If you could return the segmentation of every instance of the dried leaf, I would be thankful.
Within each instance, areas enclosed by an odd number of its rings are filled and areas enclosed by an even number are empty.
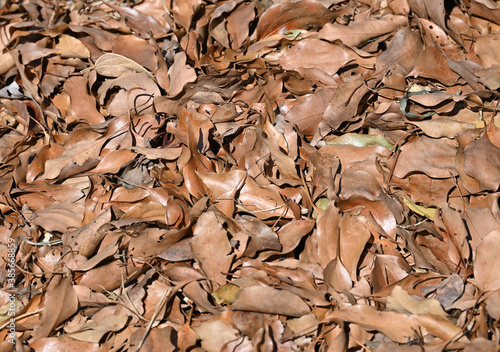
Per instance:
[[[444,137],[453,138],[458,134],[466,130],[475,128],[474,124],[470,123],[456,121],[443,118],[414,122],[413,120],[411,123],[417,126],[428,136],[434,138],[440,138]]]
[[[212,293],[212,295],[218,304],[230,304],[234,302],[236,298],[236,296],[240,289],[238,286],[230,283],[223,285],[216,290],[216,291]]]
[[[405,178],[410,172],[422,172],[430,177],[437,178],[448,178],[457,174],[455,167],[455,148],[444,140],[432,140],[426,137],[420,137],[413,142],[406,144],[401,148],[401,152],[394,170],[394,175],[400,178]]]
[[[327,141],[326,144],[337,145],[351,145],[359,147],[363,147],[371,145],[379,145],[386,148],[390,150],[393,148],[393,144],[388,141],[384,137],[377,135],[364,135],[358,134],[348,133],[341,136]]]
[[[193,68],[186,64],[186,55],[183,51],[174,55],[174,62],[168,72],[170,79],[170,83],[169,87],[168,92],[170,96],[177,96],[183,89],[186,84],[192,82],[196,80],[197,76]]]
[[[40,325],[33,330],[33,337],[36,339],[47,337],[54,329],[77,311],[78,307],[78,301],[77,296],[71,284],[71,280],[67,277],[55,276],[50,282],[47,288],[43,312],[41,314]]]
[[[244,287],[238,292],[236,300],[232,303],[232,309],[237,310],[275,314],[298,317],[308,314],[310,310],[309,306],[301,299],[296,295],[288,291],[280,290],[271,287],[263,286],[252,286],[248,287]]]
[[[193,256],[199,263],[201,268],[208,278],[219,286],[226,284],[226,275],[229,271],[233,258],[230,254],[231,250],[231,246],[227,237],[227,233],[222,226],[223,218],[214,211],[210,211],[201,215],[196,224],[193,233],[194,236],[190,243]]]
[[[446,317],[447,313],[443,310],[439,302],[435,299],[418,299],[413,296],[409,295],[406,291],[399,286],[394,286],[390,297],[387,298],[387,308],[390,310],[405,313],[421,315],[424,314],[429,314],[438,315]]]
[[[369,66],[374,64],[374,60],[365,59],[360,57],[352,50],[341,44],[334,44],[322,41],[318,39],[310,38],[302,40],[284,53],[279,59],[279,63],[287,70],[308,69],[314,68],[323,70],[330,75],[334,75],[341,68],[345,65],[353,61],[359,62],[364,66]]]
[[[406,20],[406,16],[400,16],[386,15],[379,19],[367,19],[359,21],[355,21],[346,26],[335,23],[326,23],[322,29],[318,33],[320,37],[332,41],[339,39],[346,45],[352,47],[359,47],[366,43],[372,39],[388,34],[396,30],[400,26],[404,24]]]
[[[84,342],[71,339],[71,338],[62,336],[64,337],[60,337],[42,338],[37,340],[29,345],[37,352],[61,352],[70,350],[71,351],[105,352],[105,347],[99,345],[99,343]]]
[[[390,42],[386,51],[378,57],[376,68],[378,72],[385,72],[400,73],[404,75],[409,74],[417,61],[418,56],[422,50],[422,44],[419,37],[412,31],[407,26],[398,30]]]
[[[480,188],[495,191],[500,187],[500,159],[499,148],[493,145],[485,133],[483,137],[469,143],[465,148],[464,153],[465,157],[464,162],[464,171],[470,176],[479,181]]]
[[[84,1],[56,2],[35,0],[20,2],[1,0],[0,89],[0,255],[5,259],[0,269],[0,319],[5,319],[0,350],[19,350],[244,351],[354,351],[366,349],[381,351],[454,349],[468,351],[494,351],[498,338],[498,257],[500,119],[498,114],[500,6],[491,0],[450,1],[410,0],[368,1],[315,0],[283,1]],[[15,310],[15,333],[8,331],[11,307]],[[441,306],[457,316],[448,320]]]
[[[492,230],[482,241],[481,244],[477,247],[474,259],[474,279],[479,289],[484,292],[489,291],[494,291],[500,289],[500,277],[499,272],[497,269],[500,263],[496,254],[499,246],[500,246],[500,231],[496,230]]]
[[[383,311],[378,311],[369,306],[363,305],[356,305],[341,309],[328,313],[325,317],[325,321],[344,322],[354,323],[369,331],[378,331],[382,333],[390,339],[396,342],[402,343],[406,343],[414,338],[416,331],[419,331],[419,324],[415,317],[408,314]]]
[[[89,320],[79,328],[79,331],[65,335],[68,336],[75,340],[89,342],[98,343],[106,333],[119,331],[123,328],[129,319],[129,317],[124,315],[115,315],[104,317],[102,320],[96,321]]]
[[[426,208],[413,203],[408,200],[409,199],[404,198],[403,200],[406,205],[413,211],[420,215],[425,216],[431,220],[433,220],[437,210],[436,208]]]
[[[110,53],[106,53],[98,58],[94,65],[95,69],[99,74],[110,77],[116,78],[130,71],[139,73],[143,73],[149,77],[154,81],[154,76],[147,70],[145,68],[134,61],[124,56],[118,54]]]
[[[202,347],[205,351],[212,352],[216,352],[220,351],[225,344],[233,340],[237,340],[237,330],[233,329],[229,323],[221,319],[216,318],[210,321],[205,322],[193,328],[200,338]]]
[[[279,3],[269,8],[261,15],[257,28],[257,34],[259,40],[278,33],[284,33],[290,30],[297,29],[319,28],[326,23],[330,22],[338,15],[334,12],[329,10],[318,2],[314,1],[302,0],[294,3]]]

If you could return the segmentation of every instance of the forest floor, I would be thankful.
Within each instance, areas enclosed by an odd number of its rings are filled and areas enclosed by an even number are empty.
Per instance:
[[[0,351],[69,351],[260,351],[495,352],[500,338],[500,117],[498,111],[500,80],[500,2],[491,0],[333,0],[286,2],[259,1],[157,0],[128,1],[0,0],[0,257]]]

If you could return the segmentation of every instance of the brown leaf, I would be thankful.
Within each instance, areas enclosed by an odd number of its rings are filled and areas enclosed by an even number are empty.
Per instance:
[[[387,308],[392,311],[419,315],[426,314],[430,314],[442,316],[446,317],[447,313],[443,310],[439,302],[435,299],[419,299],[414,297],[410,295],[403,289],[399,286],[395,286],[392,291],[391,296],[387,298]]]
[[[40,325],[33,330],[33,336],[34,340],[46,337],[59,325],[75,313],[78,308],[78,301],[77,296],[71,284],[71,280],[66,277],[56,276],[49,282],[45,296],[44,310],[41,314]]]
[[[243,219],[238,219],[237,222],[242,228],[245,233],[250,237],[250,241],[243,255],[250,257],[254,257],[257,253],[261,251],[268,250],[280,251],[282,247],[277,234],[273,231],[267,226],[259,220],[255,219],[250,221]]]
[[[411,268],[400,256],[390,255],[375,255],[374,267],[371,273],[372,280],[374,284],[374,292],[378,291],[385,287],[387,284],[391,284],[396,282],[402,280],[409,275]]]
[[[425,137],[419,137],[414,141],[404,145],[401,149],[401,153],[398,158],[394,171],[394,175],[400,178],[406,177],[409,173],[416,172],[422,172],[430,177],[437,178],[448,178],[457,174],[455,167],[455,157],[456,149],[450,144],[443,140],[435,140]]]
[[[309,306],[301,299],[296,295],[290,292],[260,285],[258,286],[243,287],[238,293],[236,298],[231,307],[236,310],[274,314],[298,317],[308,314],[310,310]]]
[[[500,262],[497,254],[500,246],[500,230],[493,230],[485,237],[477,248],[474,258],[474,280],[479,289],[484,292],[488,291],[492,291],[500,289],[500,279],[499,270]]]
[[[113,41],[113,53],[116,54],[121,55],[130,59],[152,72],[156,71],[158,63],[155,55],[156,51],[154,47],[149,44],[147,40],[141,39],[134,35],[121,35]]]
[[[301,220],[290,222],[282,227],[277,233],[279,237],[279,241],[282,245],[281,252],[285,254],[290,252],[297,247],[303,237],[309,233],[313,228],[315,224],[315,220],[309,220]]]
[[[124,69],[124,72],[119,72],[119,76],[114,79],[107,79],[98,91],[100,104],[105,105],[108,113],[115,116],[119,116],[127,114],[131,111],[146,113],[152,113],[152,104],[153,98],[161,96],[159,88],[149,72],[134,72],[135,70]],[[120,66],[111,63],[107,63],[113,69]],[[119,90],[116,94],[110,93],[117,89]],[[109,100],[106,98],[112,94]]]
[[[365,83],[361,81],[354,80],[343,83],[339,86],[331,98],[329,106],[326,109],[319,127],[314,136],[312,143],[316,144],[319,140],[323,138],[323,134],[322,130],[327,130],[331,128],[335,129],[339,128],[342,123],[349,123],[358,119],[357,115],[358,107],[362,99],[369,90]]]
[[[304,135],[314,135],[322,116],[332,97],[334,90],[330,88],[325,88],[317,91],[313,94],[308,96],[297,105],[292,108],[285,116],[285,119],[290,122],[295,124]]]
[[[430,334],[439,338],[443,340],[447,340],[459,337],[463,332],[461,328],[454,324],[444,317],[438,315],[425,314],[421,315],[416,315],[415,318],[428,332]],[[461,336],[460,341],[467,341],[467,338]]]
[[[371,39],[391,33],[396,30],[400,26],[404,25],[407,17],[403,16],[386,15],[378,19],[366,19],[349,23],[347,26],[336,23],[326,23],[322,29],[317,34],[322,38],[332,42],[335,40],[339,39],[346,45],[350,47],[360,47]]]
[[[63,336],[61,337],[42,338],[33,342],[30,346],[32,348],[37,352],[54,352],[73,351],[77,352],[81,351],[94,352],[103,352],[106,350],[106,346],[101,346],[97,343],[85,342],[74,340],[68,337]]]
[[[61,156],[45,161],[45,172],[41,178],[44,179],[53,179],[59,176],[65,167],[81,167],[78,172],[86,171],[93,167],[88,163],[98,159],[101,148],[105,141],[106,140],[95,141],[97,140],[85,140],[77,143],[64,151]]]
[[[415,345],[407,346],[408,345],[403,345],[391,342],[384,342],[377,347],[376,352],[418,352],[420,347]]]
[[[353,284],[351,279],[350,274],[341,261],[338,257],[332,260],[325,268],[323,272],[323,276],[325,283],[327,287],[327,291],[331,294],[335,292],[347,292],[351,290]]]
[[[431,178],[423,174],[413,174],[408,177],[409,192],[412,194],[412,200],[416,203],[421,203],[426,207],[441,206],[447,202],[447,196],[452,188],[456,185],[452,178],[442,179]]]
[[[99,57],[99,58],[95,63],[95,70],[101,75],[116,78],[122,75],[131,71],[138,73],[142,73],[148,76],[153,79],[154,77],[142,66],[136,62],[122,55],[112,53],[108,53]]]
[[[484,68],[488,68],[494,65],[500,65],[500,56],[498,52],[494,49],[500,40],[500,36],[496,34],[490,34],[486,35],[482,35],[478,37],[474,46],[474,50],[481,59]]]
[[[447,58],[441,53],[437,47],[433,46],[430,46],[422,50],[412,70],[407,74],[411,76],[418,76],[437,80],[443,84],[448,85],[455,85],[460,76],[450,69]]]
[[[491,317],[492,317],[496,320],[500,320],[500,290],[495,290],[490,294],[486,300],[486,310]]]
[[[473,129],[476,127],[471,123],[461,122],[444,118],[439,118],[435,119],[416,122],[411,120],[411,123],[421,128],[424,133],[428,136],[434,138],[439,138],[444,137],[453,138],[459,133],[469,129]]]
[[[464,352],[494,352],[497,347],[496,343],[487,339],[483,337],[479,337],[475,339],[471,342],[472,343],[466,345],[464,349]]]
[[[113,261],[94,268],[84,273],[81,277],[79,284],[88,287],[97,292],[100,292],[108,290],[113,290],[119,287],[123,281],[122,261],[118,260],[113,260]],[[126,275],[132,275],[139,269],[131,265],[127,267]]]
[[[284,33],[290,30],[297,29],[316,29],[333,20],[338,15],[334,12],[329,10],[318,2],[314,1],[303,0],[293,3],[279,3],[272,6],[261,15],[257,28],[257,35],[259,40],[278,33]]]
[[[201,340],[201,344],[204,350],[211,352],[216,352],[221,351],[221,349],[225,344],[237,339],[239,340],[237,336],[237,331],[227,322],[220,318],[216,318],[209,321],[204,322],[198,326],[192,328],[197,333]]]
[[[168,72],[170,79],[170,83],[168,91],[169,96],[176,96],[181,93],[185,85],[188,83],[194,82],[196,80],[197,76],[193,68],[186,64],[186,55],[184,52],[180,52],[174,55],[174,63],[170,68]]]
[[[125,325],[129,319],[129,317],[124,315],[110,315],[112,316],[107,316],[102,319],[98,321],[94,321],[90,320],[84,323],[79,329],[79,331],[65,335],[68,336],[75,340],[82,341],[97,343],[101,340],[104,335],[110,332],[115,332],[122,329]]]
[[[342,67],[352,61],[363,62],[359,56],[355,52],[341,44],[333,44],[313,38],[306,38],[286,51],[280,58],[279,62],[285,70],[294,70],[308,68],[322,69],[330,75],[334,75]],[[371,64],[367,60],[366,65]]]
[[[172,341],[174,337],[172,336],[177,336],[176,332],[172,327],[169,326],[161,328],[154,328],[146,335],[146,329],[142,328],[138,329],[130,338],[130,350],[135,350],[139,348],[140,341],[142,340],[145,335],[146,339],[143,345],[142,344],[142,349],[153,352],[157,352],[175,350],[176,348]]]
[[[464,153],[465,157],[464,162],[464,171],[470,176],[479,181],[480,188],[495,191],[500,187],[500,157],[499,148],[493,145],[485,133],[482,137],[468,144],[465,148]]]
[[[125,149],[120,150],[114,150],[107,154],[99,163],[91,172],[99,173],[118,173],[120,169],[130,162],[136,157],[136,153]]]
[[[273,187],[261,187],[251,178],[247,178],[243,187],[240,192],[239,200],[242,202],[238,207],[240,211],[253,214],[259,218],[264,219],[277,216],[287,217],[291,218],[293,216],[292,212],[288,210],[279,193]]]
[[[450,1],[410,0],[370,1],[314,0],[284,1],[88,1],[56,2],[38,0],[19,2],[0,0],[2,24],[0,62],[0,256],[5,259],[0,267],[0,320],[4,320],[0,350],[25,350],[223,351],[354,351],[366,349],[381,351],[454,349],[468,351],[495,350],[498,298],[497,232],[500,226],[499,177],[500,119],[497,115],[500,57],[497,49],[500,6],[489,0]],[[14,302],[16,334],[8,333],[8,307]],[[441,307],[459,312],[458,320],[448,318]]]
[[[99,245],[101,240],[103,239],[106,234],[105,230],[106,226],[112,219],[112,211],[110,207],[107,210],[91,221],[85,226],[71,232],[66,232],[63,236],[63,243],[73,251],[83,256],[89,257]]]
[[[500,66],[495,64],[490,67],[480,71],[476,72],[476,74],[479,78],[479,81],[488,88],[492,90],[496,90],[496,89],[500,88]]]
[[[197,173],[210,192],[210,196],[214,198],[216,207],[225,215],[229,217],[233,215],[235,208],[235,201],[238,193],[244,185],[247,175],[243,170],[233,170],[229,172],[221,174],[209,173],[207,174]]]
[[[193,256],[197,261],[205,274],[210,280],[217,284],[216,287],[226,284],[226,273],[228,273],[232,263],[233,257],[230,253],[231,251],[231,246],[227,237],[227,233],[222,226],[223,220],[222,216],[213,211],[209,211],[201,215],[196,224],[193,231],[194,236],[190,243]]]
[[[194,16],[198,9],[202,4],[202,0],[188,0],[184,1],[174,2],[172,9],[172,13],[174,17],[175,22],[179,23],[187,31],[191,26],[192,17]]]
[[[95,100],[88,92],[88,81],[83,77],[74,76],[69,78],[65,81],[64,86],[65,92],[69,94],[70,100],[70,104],[68,112],[68,117],[74,120],[83,120],[87,121],[92,125],[104,122],[104,117],[96,108]]]
[[[385,52],[379,55],[376,66],[376,72],[385,72],[400,73],[404,75],[409,74],[417,61],[418,56],[422,50],[422,43],[419,37],[408,27],[405,27],[398,30],[390,42]]]
[[[362,224],[357,221],[356,217],[346,213],[341,219],[339,223],[340,247],[340,258],[343,264],[350,275],[351,279],[355,282],[357,281],[357,277],[358,263],[368,241],[371,237],[370,233]]]
[[[64,233],[69,230],[81,227],[84,216],[84,206],[78,203],[60,202],[54,202],[44,209],[35,212],[36,216],[33,220],[33,224],[41,227],[48,231],[56,231]]]
[[[324,212],[319,215],[317,221],[317,237],[319,262],[324,269],[332,260],[338,256],[339,250],[339,234],[338,227],[340,219],[339,210],[335,205],[334,202],[330,202]]]
[[[325,317],[326,321],[342,322],[344,321],[356,324],[369,331],[373,330],[381,332],[390,339],[396,342],[402,343],[406,343],[414,338],[419,328],[419,323],[414,316],[407,314],[392,312],[378,311],[369,306],[363,305],[356,305],[341,309],[328,313]]]
[[[20,49],[20,53],[22,57],[22,64],[25,65],[35,60],[40,59],[49,55],[57,53],[57,50],[47,48],[40,46],[35,43],[24,43],[26,44],[21,44],[17,47]]]
[[[154,18],[148,15],[142,13],[136,9],[131,7],[117,6],[111,3],[107,5],[120,14],[124,18],[127,25],[136,33],[141,37],[148,38],[152,35],[157,35],[165,33],[166,29]]]
[[[231,40],[231,49],[236,50],[242,45],[249,35],[249,27],[250,23],[254,20],[255,16],[255,11],[253,3],[242,3],[227,17],[227,31],[230,36]]]

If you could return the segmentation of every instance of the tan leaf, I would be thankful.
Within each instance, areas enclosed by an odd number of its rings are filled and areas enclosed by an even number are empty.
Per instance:
[[[75,313],[78,308],[78,298],[71,284],[71,281],[68,277],[56,276],[51,279],[45,294],[44,310],[41,314],[40,325],[33,330],[33,338],[36,340],[47,336],[59,325]]]
[[[379,56],[377,61],[376,70],[379,72],[384,72],[399,73],[406,75],[412,70],[422,49],[422,43],[418,35],[413,32],[409,27],[404,27],[398,30],[390,42],[386,51]]]
[[[500,289],[500,259],[498,255],[500,248],[500,230],[493,230],[485,237],[483,239],[481,243],[477,248],[474,257],[474,280],[479,289],[484,292],[488,291],[492,291]]]
[[[350,275],[352,281],[357,282],[357,277],[358,263],[368,241],[371,237],[370,233],[362,224],[357,221],[356,217],[348,214],[345,214],[341,219],[339,223],[340,249],[340,258],[343,264]]]
[[[214,198],[216,207],[225,215],[229,217],[233,216],[237,194],[243,186],[247,176],[246,172],[242,170],[232,170],[228,172],[220,174],[210,173],[205,174],[201,173],[197,173],[197,174],[210,192],[210,196]]]
[[[334,44],[322,41],[318,39],[308,38],[301,41],[288,50],[280,57],[279,62],[284,69],[293,70],[305,68],[312,68],[321,69],[333,76],[342,67],[352,61],[356,61],[358,64],[369,67],[374,65],[375,61],[368,58],[363,58],[356,54],[353,50],[348,48],[341,44]]]
[[[414,316],[407,314],[383,311],[378,311],[369,306],[363,305],[356,305],[340,309],[328,313],[325,317],[325,321],[346,322],[356,324],[369,331],[379,331],[391,340],[401,343],[406,343],[415,338],[415,334],[419,329],[420,325]]]
[[[466,174],[476,179],[482,189],[494,191],[498,190],[500,183],[500,148],[493,145],[485,133],[482,137],[468,144],[465,148],[464,152],[465,156],[464,163],[464,170]]]
[[[102,319],[98,321],[89,320],[84,324],[77,331],[66,335],[75,340],[82,341],[97,343],[101,340],[104,335],[110,332],[115,332],[122,329],[125,325],[129,319],[129,317],[125,315],[110,315],[112,316],[107,316]]]
[[[427,136],[435,138],[439,138],[444,137],[453,138],[459,133],[468,129],[473,129],[475,128],[474,124],[452,120],[444,118],[435,119],[415,122],[413,120],[411,123],[418,126]]]
[[[329,10],[318,2],[313,1],[302,0],[294,3],[279,3],[269,8],[260,16],[260,20],[257,27],[258,38],[261,39],[279,33],[286,33],[288,30],[299,29],[320,28],[324,24],[332,21],[338,15],[334,12]]]
[[[443,140],[433,140],[427,137],[419,137],[413,142],[406,144],[401,148],[401,152],[394,170],[394,175],[400,178],[406,177],[409,173],[418,171],[422,172],[431,177],[440,178],[448,178],[457,174],[455,167],[455,159],[456,149],[449,143]]]
[[[378,19],[366,19],[364,20],[351,22],[347,26],[336,23],[326,23],[323,28],[318,33],[319,36],[330,41],[339,39],[346,45],[360,47],[371,39],[393,32],[400,26],[404,24],[406,20],[405,16],[386,15]]]
[[[102,352],[106,351],[106,347],[101,346],[97,343],[86,342],[74,340],[68,337],[60,337],[42,338],[35,341],[29,346],[37,352],[61,352],[65,351],[86,352]]]
[[[90,53],[88,49],[81,41],[74,37],[66,34],[62,34],[59,38],[59,42],[57,43],[55,47],[58,51],[58,54],[64,57],[74,57],[79,58],[86,59],[90,57]]]
[[[192,252],[194,257],[199,263],[201,268],[207,277],[215,283],[218,288],[226,283],[226,273],[228,273],[232,263],[233,255],[230,255],[231,247],[227,235],[227,231],[223,229],[222,225],[223,221],[222,215],[218,215],[215,211],[208,211],[200,216],[195,226],[193,233],[194,236],[190,243]]]
[[[204,350],[211,352],[217,352],[221,351],[222,347],[227,343],[238,338],[236,329],[232,328],[231,324],[230,324],[219,318],[204,322],[198,326],[193,327],[193,330],[197,333],[201,340],[201,344]]]
[[[403,313],[418,314],[418,315],[425,314],[429,314],[438,315],[446,317],[447,313],[443,310],[439,302],[435,299],[419,299],[412,296],[407,293],[404,289],[399,286],[394,286],[390,297],[387,298],[387,308],[391,310]]]
[[[87,257],[91,255],[100,244],[100,242],[107,233],[102,229],[111,221],[112,215],[112,211],[110,207],[107,210],[88,223],[87,225],[76,230],[75,231],[67,232],[63,235],[63,242],[70,250]]]
[[[56,158],[47,160],[45,163],[45,172],[41,178],[44,179],[53,179],[58,177],[65,166],[72,165],[83,166],[88,160],[97,159],[102,146],[105,142],[105,140],[96,141],[94,140],[85,140],[77,143],[68,149],[65,150],[61,156]]]
[[[64,232],[78,228],[82,225],[84,214],[84,208],[82,204],[65,202],[54,202],[44,209],[35,212],[36,216],[33,220],[33,224],[40,226],[47,231],[55,231]]]
[[[301,299],[296,295],[288,291],[280,290],[270,287],[257,285],[243,288],[238,292],[236,300],[232,303],[232,309],[237,310],[275,314],[298,317],[308,314],[310,310],[309,306]]]
[[[186,55],[184,52],[180,52],[174,55],[174,64],[170,68],[168,72],[170,79],[170,84],[168,92],[170,96],[176,96],[181,93],[185,85],[188,83],[194,82],[196,80],[197,76],[194,69],[190,66],[186,64]]]
[[[107,53],[100,56],[95,63],[95,68],[98,73],[105,76],[112,77],[116,78],[130,71],[139,73],[143,73],[150,78],[154,80],[154,76],[147,70],[142,66],[134,61],[122,55],[111,53]]]

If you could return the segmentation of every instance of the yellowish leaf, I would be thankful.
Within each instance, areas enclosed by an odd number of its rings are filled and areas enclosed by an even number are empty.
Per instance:
[[[437,210],[436,208],[426,208],[422,206],[417,205],[408,200],[409,199],[404,198],[404,202],[411,210],[420,215],[425,216],[431,220],[434,220],[434,217]]]

